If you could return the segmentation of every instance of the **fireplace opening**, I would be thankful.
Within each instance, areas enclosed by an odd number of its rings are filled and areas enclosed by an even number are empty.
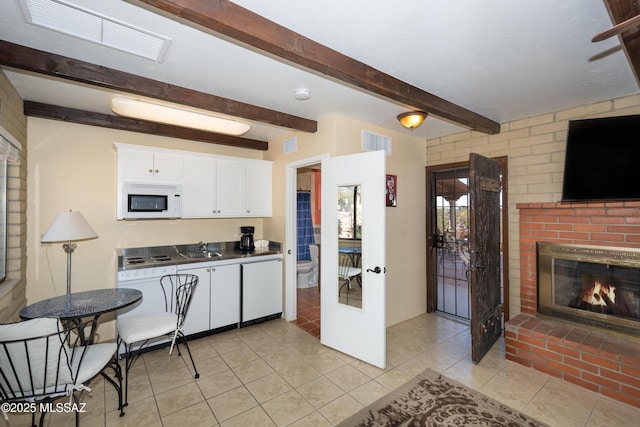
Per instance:
[[[539,313],[580,323],[603,328],[634,336],[640,336],[640,250],[629,248],[620,248],[538,242],[537,247],[538,309]]]

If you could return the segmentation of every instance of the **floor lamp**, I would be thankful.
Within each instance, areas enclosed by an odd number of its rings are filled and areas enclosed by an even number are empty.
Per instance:
[[[67,296],[71,295],[71,255],[77,245],[73,241],[87,240],[99,237],[80,212],[69,211],[59,212],[41,239],[41,243],[65,242],[62,247],[67,254]]]

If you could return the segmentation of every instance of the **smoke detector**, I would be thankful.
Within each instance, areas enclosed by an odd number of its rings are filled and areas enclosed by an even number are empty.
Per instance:
[[[304,88],[300,88],[295,90],[295,99],[301,101],[310,99],[310,92],[308,89]]]

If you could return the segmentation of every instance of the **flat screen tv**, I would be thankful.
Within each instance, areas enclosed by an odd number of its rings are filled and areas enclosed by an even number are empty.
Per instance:
[[[579,120],[569,121],[563,180],[562,202],[640,200],[640,114],[616,117]]]

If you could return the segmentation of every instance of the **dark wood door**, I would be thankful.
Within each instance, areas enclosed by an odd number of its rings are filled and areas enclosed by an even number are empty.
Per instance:
[[[470,197],[470,268],[471,307],[472,361],[478,363],[502,334],[502,313],[500,275],[500,221],[501,163],[471,152],[469,181]]]

